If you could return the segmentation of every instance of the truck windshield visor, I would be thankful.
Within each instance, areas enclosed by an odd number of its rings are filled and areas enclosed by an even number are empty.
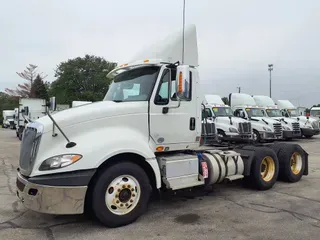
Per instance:
[[[141,101],[149,101],[154,86],[159,73],[160,67],[158,66],[151,65],[149,66],[142,66],[133,68],[119,69],[124,71],[115,72],[111,76],[111,80],[112,82],[104,98],[104,101],[126,102]]]

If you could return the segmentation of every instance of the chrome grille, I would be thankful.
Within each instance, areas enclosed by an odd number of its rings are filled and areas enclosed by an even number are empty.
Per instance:
[[[20,150],[20,157],[19,162],[20,168],[24,174],[29,174],[31,171],[32,165],[35,158],[39,143],[41,137],[37,137],[37,129],[28,127],[24,130]]]
[[[246,123],[246,122],[244,123],[239,123],[239,129],[238,129],[240,133],[244,134],[251,133],[251,123]]]
[[[295,123],[292,123],[293,132],[300,132],[300,124],[297,122],[293,122]]]
[[[274,123],[273,126],[275,135],[277,136],[275,137],[282,137],[282,127],[281,123]]]

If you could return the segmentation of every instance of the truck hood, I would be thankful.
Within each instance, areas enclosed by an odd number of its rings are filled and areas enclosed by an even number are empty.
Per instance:
[[[252,116],[251,121],[256,122],[258,122],[266,124],[268,123],[269,124],[280,123],[280,122],[274,119],[267,117],[253,117]]]
[[[278,120],[282,120],[282,119],[289,124],[293,123],[297,123],[298,122],[297,119],[282,117],[271,117],[274,119]],[[283,121],[280,122],[283,123]]]
[[[217,117],[215,121],[217,122],[215,123],[230,125],[230,121],[229,117]],[[248,122],[248,121],[238,117],[232,117],[231,120],[233,124],[232,125],[236,127],[240,124],[238,123]]]
[[[132,102],[122,102],[118,103],[111,101],[101,101],[90,104],[88,104],[72,108],[66,109],[60,112],[55,112],[52,116],[53,118],[61,128],[73,125],[84,122],[88,122],[99,119],[104,118],[119,116],[143,114],[147,114],[148,108],[148,101]],[[44,132],[52,131],[52,121],[48,116],[44,116],[36,120],[36,121],[44,126]]]

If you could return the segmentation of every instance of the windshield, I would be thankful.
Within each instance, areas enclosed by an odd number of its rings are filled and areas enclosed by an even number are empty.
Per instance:
[[[310,113],[310,115],[315,117],[320,116],[320,110],[311,110]]]
[[[108,91],[105,96],[104,101],[126,102],[137,101],[148,101],[151,95],[155,81],[156,81],[160,68],[159,66],[146,66],[140,67],[122,72],[115,76],[114,75],[113,81],[110,86]]]
[[[282,114],[280,110],[278,109],[267,109],[266,111],[268,116],[271,117],[282,117]]]
[[[261,108],[247,108],[245,109],[249,117],[264,117],[265,115],[265,110]]]
[[[212,109],[215,115],[215,116],[220,117],[226,117],[233,116],[233,115],[232,111],[230,107],[213,107]]]
[[[298,117],[298,113],[297,113],[296,109],[288,109],[289,115],[292,117]]]

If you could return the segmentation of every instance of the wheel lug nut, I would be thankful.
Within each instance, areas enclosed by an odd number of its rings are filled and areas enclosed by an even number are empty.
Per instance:
[[[132,186],[128,185],[126,186],[129,188]]]
[[[119,200],[117,200],[116,203],[119,203]]]
[[[125,188],[127,186],[123,185],[122,188]]]
[[[132,188],[131,191],[134,192],[134,188]]]
[[[122,190],[119,189],[116,191],[120,192]]]
[[[128,206],[128,203],[126,203],[125,206]]]
[[[120,204],[120,207],[123,207],[123,204]]]
[[[135,197],[135,194],[132,194],[133,197]]]
[[[132,203],[133,201],[131,198],[130,202]]]

